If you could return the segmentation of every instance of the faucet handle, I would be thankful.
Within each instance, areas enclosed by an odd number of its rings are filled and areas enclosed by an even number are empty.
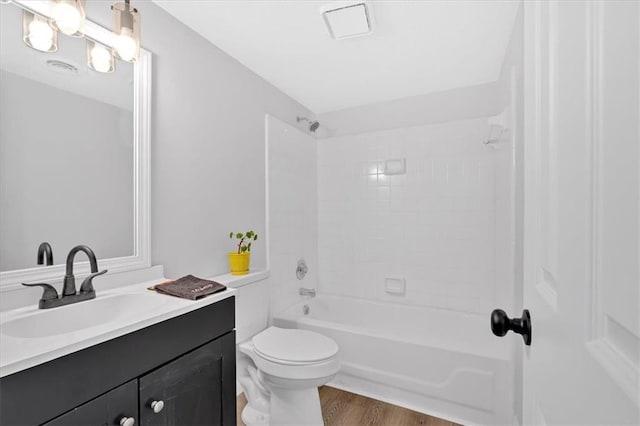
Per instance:
[[[96,272],[92,273],[86,277],[81,285],[80,289],[80,293],[86,293],[93,292],[94,290],[92,283],[93,278],[97,276],[102,275],[108,272],[106,269],[99,272]]]
[[[32,287],[43,287],[43,294],[40,300],[49,300],[58,298],[58,294],[56,289],[52,285],[45,283],[22,283],[23,286]]]
[[[296,276],[298,280],[302,280],[308,272],[309,270],[304,259],[300,259],[297,264],[296,271]]]

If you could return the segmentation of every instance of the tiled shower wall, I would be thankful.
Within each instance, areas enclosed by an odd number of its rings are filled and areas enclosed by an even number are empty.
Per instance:
[[[498,172],[510,170],[510,156],[503,147],[493,148],[482,144],[488,137],[487,118],[481,118],[318,140],[318,239],[319,289],[325,293],[471,312],[487,313],[505,299],[504,290],[511,296],[513,284],[502,268],[512,268],[512,260],[498,258],[508,251],[511,228],[508,202],[510,195],[510,174]],[[406,159],[406,174],[384,175],[384,160]],[[385,279],[405,280],[405,294],[392,294],[386,291]],[[501,212],[495,211],[500,199]]]

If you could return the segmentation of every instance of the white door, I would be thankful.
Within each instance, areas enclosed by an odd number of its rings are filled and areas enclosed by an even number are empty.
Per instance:
[[[524,307],[530,309],[532,324],[532,342],[523,353],[523,415],[525,424],[597,424],[601,425],[640,424],[639,402],[640,326],[639,175],[640,99],[640,9],[638,1],[593,0],[579,1],[525,1],[525,96]]]

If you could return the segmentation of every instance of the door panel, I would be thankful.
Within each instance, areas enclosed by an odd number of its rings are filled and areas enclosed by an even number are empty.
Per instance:
[[[140,378],[140,393],[139,397],[141,425],[163,425],[167,426],[190,425],[218,425],[223,424],[222,390],[223,386],[222,368],[223,364],[223,339],[217,339]],[[155,401],[162,401],[164,406],[160,412],[154,412],[151,404]]]
[[[526,424],[640,424],[638,383],[640,332],[639,217],[640,171],[639,128],[640,68],[640,6],[636,1],[525,1],[525,226],[524,257],[525,261],[524,304],[531,311],[534,343],[524,351],[524,419]]]

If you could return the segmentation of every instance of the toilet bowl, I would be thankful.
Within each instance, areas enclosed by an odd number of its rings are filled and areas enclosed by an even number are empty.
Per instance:
[[[240,352],[247,355],[252,362],[246,364],[246,371],[240,372],[239,380],[248,402],[242,413],[242,420],[247,426],[262,425],[323,425],[318,388],[333,379],[339,370],[338,347],[333,340],[318,333],[305,330],[269,327],[238,346]]]

